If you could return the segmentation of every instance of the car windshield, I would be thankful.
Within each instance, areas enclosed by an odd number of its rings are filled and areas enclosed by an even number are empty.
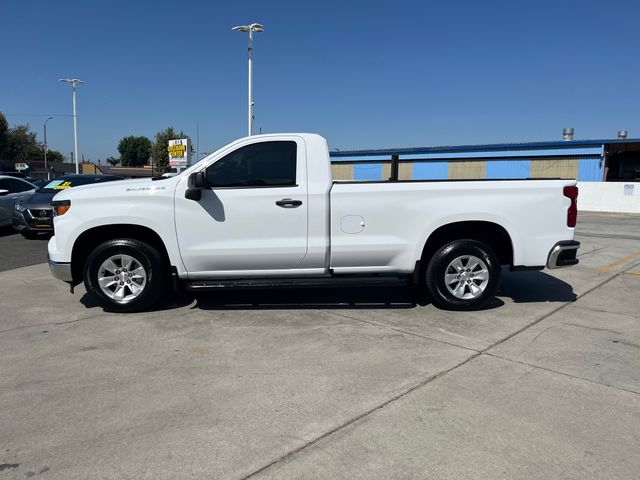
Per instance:
[[[44,193],[56,193],[63,190],[78,186],[91,184],[111,180],[111,178],[106,178],[102,179],[94,176],[90,176],[86,177],[61,177],[49,182],[37,191]]]

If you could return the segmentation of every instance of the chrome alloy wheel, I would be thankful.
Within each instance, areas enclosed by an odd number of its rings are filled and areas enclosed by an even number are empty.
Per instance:
[[[457,298],[462,299],[473,299],[479,297],[485,290],[489,282],[489,272],[486,263],[481,259],[472,255],[461,255],[450,262],[445,271],[445,284],[449,292]]]
[[[130,302],[142,294],[147,282],[147,273],[141,263],[135,258],[129,255],[123,254],[119,254],[108,257],[101,265],[98,270],[98,283],[103,293],[108,297],[114,301],[122,304]]]

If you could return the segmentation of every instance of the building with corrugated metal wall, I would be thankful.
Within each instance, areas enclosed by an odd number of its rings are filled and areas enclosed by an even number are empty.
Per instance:
[[[382,181],[390,178],[392,154],[398,156],[398,180],[522,179],[533,178],[549,178],[576,179],[580,181],[640,180],[640,139],[617,139],[613,140],[575,140],[529,143],[456,146],[342,151],[330,151],[334,180],[369,181]]]

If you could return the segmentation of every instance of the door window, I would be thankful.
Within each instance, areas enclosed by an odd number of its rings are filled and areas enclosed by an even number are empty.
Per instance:
[[[8,190],[10,194],[11,193],[16,193],[26,191],[37,188],[31,184],[27,182],[11,178],[6,178],[4,179],[0,179],[0,189]]]
[[[208,181],[213,187],[233,187],[240,188],[263,187],[281,187],[296,186],[296,156],[297,146],[295,141],[272,141],[252,144],[235,150],[208,167],[206,172]]]

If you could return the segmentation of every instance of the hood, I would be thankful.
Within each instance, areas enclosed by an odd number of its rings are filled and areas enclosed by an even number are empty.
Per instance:
[[[74,199],[116,196],[121,196],[137,192],[152,192],[156,190],[165,190],[169,188],[173,188],[179,180],[178,176],[155,181],[150,178],[114,181],[78,186],[63,190],[56,194],[54,200],[70,200]]]
[[[42,209],[51,208],[51,201],[55,194],[51,193],[43,193],[36,191],[30,196],[21,201],[24,206],[29,209]]]

